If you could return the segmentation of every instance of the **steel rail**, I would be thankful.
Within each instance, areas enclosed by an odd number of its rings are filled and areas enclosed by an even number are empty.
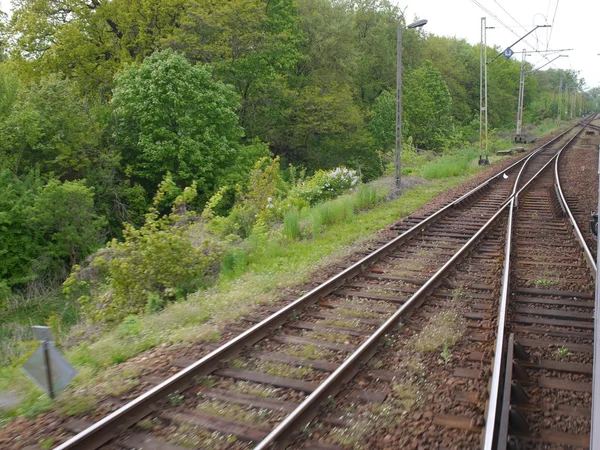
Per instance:
[[[511,362],[505,360],[506,342],[505,344],[506,321],[507,316],[511,266],[510,261],[512,250],[514,211],[518,202],[518,196],[545,170],[554,162],[558,160],[560,153],[580,134],[584,127],[577,123],[572,129],[578,125],[582,128],[562,146],[549,160],[525,185],[512,195],[506,235],[505,256],[502,280],[502,288],[498,312],[498,319],[492,376],[490,387],[490,392],[487,409],[483,447],[484,450],[492,450],[498,448],[498,439],[505,445],[506,441],[506,436],[499,436],[500,427],[507,427],[506,418],[499,417],[503,412],[499,410],[502,379],[505,367]],[[524,169],[524,165],[518,176],[520,178]],[[516,187],[520,179],[516,179],[515,185]]]
[[[150,390],[131,401],[55,448],[55,450],[88,450],[95,449],[107,442],[115,436],[155,410],[154,404],[169,394],[183,390],[191,385],[195,377],[207,375],[219,367],[222,362],[239,354],[244,348],[257,342],[284,323],[298,309],[303,309],[313,304],[339,287],[347,280],[359,274],[366,268],[395,249],[399,245],[433,224],[448,211],[470,198],[487,186],[494,180],[539,152],[571,130],[567,129],[531,154],[525,156],[488,179],[412,227],[400,235],[354,264],[255,325]]]

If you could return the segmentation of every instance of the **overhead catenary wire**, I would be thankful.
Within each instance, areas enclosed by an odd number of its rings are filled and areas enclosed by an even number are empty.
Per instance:
[[[517,37],[521,36],[512,29],[515,27],[510,27],[495,14],[491,11],[485,6],[477,0],[471,0],[473,3],[497,21],[503,27]],[[498,1],[494,0],[502,9],[505,12],[522,28],[525,29],[525,27],[521,24],[500,5]],[[536,46],[532,45],[527,39],[523,39],[523,42],[529,47],[533,49],[537,49]],[[544,54],[542,56],[544,60],[549,61],[549,60]],[[540,44],[539,40],[536,35],[535,40]],[[549,48],[548,44],[545,48]],[[556,16],[556,10],[555,12],[555,18]],[[558,1],[557,6],[558,8]]]

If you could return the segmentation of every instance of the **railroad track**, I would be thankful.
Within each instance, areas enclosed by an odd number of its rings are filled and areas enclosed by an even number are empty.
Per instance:
[[[459,304],[457,291],[463,290],[466,301],[460,303],[468,322],[456,326],[493,331],[490,318],[502,253],[502,218],[509,214],[512,196],[582,127],[575,127],[427,218],[405,222],[396,227],[400,235],[319,286],[275,312],[267,319],[246,318],[247,327],[231,330],[239,335],[196,362],[178,361],[185,369],[91,426],[85,427],[79,421],[73,428],[78,434],[56,449],[135,448],[179,449],[184,447],[260,448],[283,447],[293,439],[306,448],[343,448],[344,438],[358,424],[342,406],[348,402],[369,413],[389,406],[388,398],[393,397],[398,408],[397,374],[394,370],[361,369],[383,345],[394,346],[392,337],[399,324],[404,325],[399,333],[416,336],[437,320],[462,321],[458,316],[443,316]],[[483,411],[471,397],[472,410],[467,420],[441,413],[431,419],[441,428],[450,430],[470,428],[471,438],[481,432]],[[316,435],[296,434],[320,412]],[[458,375],[467,380],[476,368],[458,367]],[[342,389],[341,402],[333,404],[332,400]],[[421,317],[421,322],[406,319],[413,313]],[[167,444],[164,439],[177,437],[174,444]],[[472,335],[475,341],[488,338]]]
[[[491,394],[485,433],[485,449],[503,449],[590,448],[594,329],[594,286],[596,271],[595,258],[590,251],[563,192],[559,171],[562,148],[553,164],[532,183],[529,189],[513,199],[514,204],[507,233],[503,288],[496,334],[498,338],[495,351],[494,370],[491,376]]]

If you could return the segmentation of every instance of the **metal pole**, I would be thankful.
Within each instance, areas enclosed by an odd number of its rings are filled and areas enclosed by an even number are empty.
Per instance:
[[[480,151],[479,160],[479,164],[481,165],[483,157],[482,158],[483,150],[483,113],[484,115],[483,106],[483,65],[484,43],[485,26],[486,18],[482,16],[481,21],[481,32],[480,55],[480,99],[479,136],[480,137],[479,144]]]
[[[399,24],[397,31],[397,68],[396,91],[396,137],[395,160],[395,191],[392,193],[396,196],[401,194],[401,161],[402,139],[402,28]]]
[[[522,142],[521,134],[522,132],[522,125],[523,107],[524,89],[525,67],[525,60],[526,54],[524,48],[522,56],[522,61],[520,77],[519,92],[518,104],[517,119],[515,142]]]
[[[597,240],[597,266],[595,293],[594,324],[594,339],[593,368],[592,393],[592,407],[590,441],[590,449],[595,449],[600,448],[600,399],[597,397],[600,392],[600,347],[597,342],[600,342],[600,249],[600,237]],[[600,182],[600,145],[598,146],[599,154],[598,168],[599,184]],[[598,200],[597,211],[600,211],[600,193],[599,191]]]
[[[574,107],[576,99],[576,90],[574,89],[572,89],[571,110],[570,108],[570,119],[573,119],[574,109]]]
[[[483,165],[489,164],[488,151],[488,79],[487,48],[487,28],[485,25],[486,20],[483,18],[484,22],[483,43],[483,59],[484,81],[484,114],[485,118],[484,123],[485,147],[485,158],[483,161]]]
[[[51,365],[49,355],[48,341],[43,341],[42,344],[43,348],[44,362],[46,369],[46,374],[48,386],[48,390],[50,398],[53,399],[55,398],[55,394],[53,385],[52,380]]]

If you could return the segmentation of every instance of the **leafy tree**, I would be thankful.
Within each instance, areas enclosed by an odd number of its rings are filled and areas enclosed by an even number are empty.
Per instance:
[[[239,140],[243,133],[235,113],[238,103],[235,92],[229,87],[213,80],[207,66],[192,66],[185,57],[167,49],[149,56],[140,67],[129,67],[118,75],[113,102],[119,117],[119,134],[124,150],[124,159],[128,166],[128,173],[145,182],[147,187],[157,185],[167,172],[171,172],[174,180],[182,186],[196,180],[200,193],[209,194],[213,191],[217,171],[225,167],[236,151]]]
[[[194,0],[183,15],[179,26],[169,38],[162,44],[182,52],[192,61],[211,65],[217,78],[224,82],[233,86],[241,99],[240,117],[243,125],[249,130],[251,136],[257,135],[264,139],[264,129],[270,121],[274,102],[270,95],[275,93],[272,85],[281,86],[286,76],[299,58],[298,49],[299,36],[295,3],[291,0],[236,0],[223,2],[218,0]]]
[[[81,181],[66,182],[62,183],[56,180],[51,180],[39,193],[27,211],[29,225],[33,231],[33,235],[37,237],[41,250],[35,262],[35,271],[38,276],[46,276],[52,279],[57,276],[65,276],[71,265],[79,262],[93,251],[97,249],[102,242],[101,230],[105,225],[105,220],[95,215],[93,196],[93,189],[88,187]]]
[[[405,77],[403,85],[403,136],[412,136],[417,147],[430,149],[442,147],[445,133],[449,131],[452,124],[450,113],[451,103],[451,97],[447,87],[443,81],[439,72],[428,60],[424,66],[410,73]]]
[[[375,101],[373,109],[373,115],[369,125],[369,129],[377,148],[384,151],[391,151],[395,146],[396,97],[394,93],[384,91]]]
[[[13,105],[10,114],[0,126],[0,130],[4,138],[0,143],[0,155],[17,175],[38,166],[42,174],[53,174],[64,179],[72,179],[80,177],[83,172],[97,157],[97,149],[98,137],[96,125],[91,114],[91,107],[86,100],[79,95],[73,82],[55,76],[51,76],[20,91]]]
[[[62,73],[78,81],[81,87],[86,91],[107,93],[114,75],[124,63],[140,60],[158,49],[160,40],[170,34],[177,24],[181,13],[189,2],[185,0],[15,0],[11,28],[14,44],[10,57],[17,63],[23,78],[35,81],[52,73]]]
[[[28,223],[27,209],[32,206],[36,196],[41,188],[41,182],[37,174],[31,173],[21,179],[7,169],[1,169],[0,174],[0,190],[2,194],[0,198],[0,283],[3,281],[10,286],[24,283],[35,277],[30,262],[40,254],[40,244],[37,240],[32,238],[32,231]]]

